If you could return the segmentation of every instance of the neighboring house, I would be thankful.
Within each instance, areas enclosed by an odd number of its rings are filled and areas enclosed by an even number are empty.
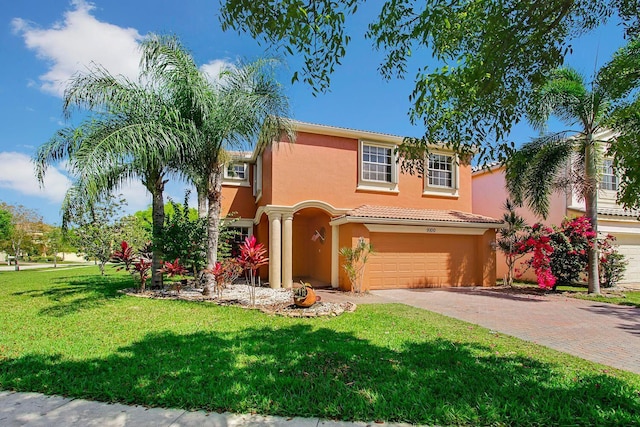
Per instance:
[[[629,261],[624,279],[619,283],[640,283],[640,223],[639,219],[640,211],[634,210],[626,210],[616,203],[616,194],[618,186],[618,180],[613,170],[611,159],[605,159],[601,173],[601,180],[598,193],[598,231],[602,234],[610,234],[615,237],[619,246],[619,250]],[[504,167],[494,166],[488,169],[479,169],[474,171],[472,177],[473,213],[501,218],[504,212],[503,205],[508,196],[505,184]],[[579,195],[569,190],[554,192],[551,198],[549,214],[546,220],[541,219],[525,208],[520,208],[516,211],[524,217],[529,225],[539,222],[549,225],[559,225],[565,217],[573,217],[585,215],[585,204]],[[502,278],[506,276],[507,268],[502,254],[497,255],[497,277]],[[532,271],[528,271],[524,278],[530,280],[536,280]]]
[[[269,267],[262,272],[272,286],[291,286],[294,281],[302,278],[348,290],[350,285],[343,268],[339,248],[355,246],[361,237],[370,242],[375,250],[366,267],[364,289],[458,286],[489,286],[495,284],[495,229],[500,226],[500,220],[472,213],[471,184],[471,166],[459,164],[452,152],[434,146],[425,169],[426,178],[402,173],[394,150],[403,140],[398,136],[305,123],[295,122],[297,138],[294,144],[283,141],[252,153],[237,153],[226,169],[223,187],[223,215],[234,214],[241,219],[234,223],[243,236],[253,235],[268,247]]]

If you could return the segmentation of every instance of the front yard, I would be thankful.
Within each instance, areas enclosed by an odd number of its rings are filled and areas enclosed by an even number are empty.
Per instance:
[[[426,424],[615,425],[640,424],[640,376],[583,360],[440,315],[401,305],[362,305],[354,312],[331,318],[295,319],[272,316],[256,311],[199,302],[156,300],[124,296],[116,290],[132,286],[129,277],[109,269],[107,278],[99,277],[96,267],[51,271],[0,272],[0,389],[39,392],[111,402],[215,411],[250,412],[288,416],[316,416],[333,419],[401,421]]]

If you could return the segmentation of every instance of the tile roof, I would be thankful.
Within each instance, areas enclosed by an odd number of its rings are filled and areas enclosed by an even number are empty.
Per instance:
[[[619,216],[632,217],[640,217],[640,210],[630,210],[619,208],[598,208],[598,214],[605,215]]]
[[[296,120],[291,120],[294,125],[298,124],[299,125],[307,125],[316,126],[328,129],[337,129],[351,132],[376,134],[396,138],[404,138],[403,136],[394,134],[376,131],[372,131],[340,126],[329,125],[316,123],[312,122],[308,122]]]
[[[617,207],[598,207],[598,215],[612,216],[633,217],[640,219],[640,210],[634,209],[630,210]],[[576,210],[580,212],[586,212],[584,208],[576,208],[570,207],[570,209]]]
[[[452,210],[420,209],[414,209],[385,206],[363,205],[348,212],[345,216],[350,217],[366,218],[411,220],[426,221],[437,221],[459,223],[475,223],[502,224],[501,220],[485,216],[464,212]]]

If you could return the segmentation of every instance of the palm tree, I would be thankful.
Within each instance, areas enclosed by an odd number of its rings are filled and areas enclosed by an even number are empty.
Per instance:
[[[276,60],[259,60],[253,63],[228,68],[212,79],[199,70],[194,60],[174,37],[153,36],[146,39],[143,44],[144,50],[143,67],[147,74],[160,81],[174,93],[175,104],[183,118],[187,118],[198,131],[199,136],[193,157],[182,170],[196,187],[201,211],[206,197],[208,225],[207,270],[212,270],[217,260],[222,193],[223,168],[229,158],[228,151],[234,149],[248,149],[255,144],[269,145],[284,132],[292,142],[294,137],[289,120],[285,118],[289,113],[288,101],[274,75]],[[209,279],[202,293],[209,294]]]
[[[605,141],[596,139],[596,135],[604,130],[605,121],[610,110],[611,100],[606,85],[601,84],[597,77],[589,86],[585,81],[584,77],[571,68],[561,68],[554,71],[546,82],[536,89],[528,113],[528,118],[533,126],[543,131],[550,116],[554,116],[570,128],[565,131],[547,134],[535,139],[524,145],[506,162],[506,173],[507,187],[515,203],[521,206],[524,200],[534,213],[546,218],[549,210],[549,196],[554,189],[567,186],[571,186],[585,199],[586,215],[590,220],[593,228],[597,233],[597,195],[599,179],[599,167],[602,163]],[[588,293],[600,293],[598,270],[598,249],[595,243],[588,252]],[[565,173],[567,165],[571,165],[571,169]]]
[[[152,225],[154,242],[160,234],[164,221],[164,207],[163,194],[168,174],[177,167],[186,156],[193,137],[191,125],[180,117],[166,91],[158,82],[132,82],[123,77],[116,78],[99,66],[93,66],[87,74],[75,76],[65,91],[63,109],[65,115],[68,119],[75,110],[87,110],[93,114],[76,127],[70,127],[60,130],[51,140],[39,147],[34,159],[38,179],[42,183],[48,166],[55,162],[66,161],[71,174],[76,180],[65,205],[69,210],[79,203],[90,205],[127,182],[139,178],[152,196],[153,221]],[[163,250],[159,244],[153,244],[152,283],[154,287],[162,287],[161,263]]]

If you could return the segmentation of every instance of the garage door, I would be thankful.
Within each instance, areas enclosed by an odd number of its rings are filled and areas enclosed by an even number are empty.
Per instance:
[[[619,283],[640,283],[640,235],[625,235],[619,234],[615,236],[618,244],[620,253],[623,254],[628,262],[626,273],[624,279]]]
[[[371,256],[366,268],[367,281],[372,289],[433,287],[482,285],[478,267],[477,244],[478,236],[452,235],[405,234],[379,233],[371,233],[370,240],[376,253]]]

